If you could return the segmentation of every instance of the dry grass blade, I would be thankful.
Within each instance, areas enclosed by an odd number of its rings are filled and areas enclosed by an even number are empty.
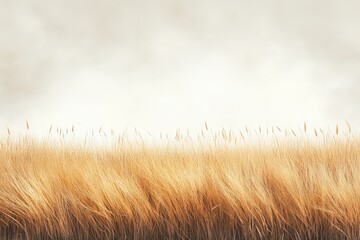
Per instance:
[[[175,144],[162,147],[126,143],[125,132],[118,136],[117,143],[105,148],[86,146],[91,140],[91,136],[86,135],[79,145],[67,145],[64,140],[55,143],[48,140],[38,142],[28,137],[22,141],[8,141],[0,146],[0,239],[360,239],[360,140],[356,138],[342,140],[340,136],[323,136],[326,141],[308,142],[300,139],[290,142],[270,142],[266,146],[252,142],[247,145],[245,141],[239,141],[232,130],[204,133],[204,137],[214,137],[214,142],[212,146],[192,145],[189,149],[183,146],[184,141],[174,141],[173,137],[167,140]],[[293,129],[283,129],[286,134],[296,135]],[[181,133],[176,130],[175,140],[183,139]],[[231,142],[239,143],[233,148],[229,147]],[[59,130],[60,136],[64,138],[64,131]],[[244,134],[240,131],[241,138],[245,140]],[[319,133],[314,129],[315,137]],[[141,135],[135,128],[136,134]]]
[[[348,128],[348,132],[351,133],[351,129],[350,125],[346,120],[346,123]]]

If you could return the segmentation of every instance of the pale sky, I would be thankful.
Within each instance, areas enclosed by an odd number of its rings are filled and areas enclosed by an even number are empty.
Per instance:
[[[176,0],[172,1],[158,0],[103,0],[67,0],[59,1],[37,0],[0,1],[0,132],[5,132],[7,127],[23,128],[27,119],[38,132],[51,126],[69,127],[73,124],[79,128],[89,129],[101,126],[117,129],[134,128],[145,129],[153,132],[172,131],[179,128],[197,131],[206,121],[211,128],[241,128],[246,125],[259,126],[279,125],[286,127],[301,126],[305,120],[310,124],[326,127],[347,121],[355,128],[360,127],[360,0],[305,0],[301,1],[275,0],[262,1],[256,0]]]

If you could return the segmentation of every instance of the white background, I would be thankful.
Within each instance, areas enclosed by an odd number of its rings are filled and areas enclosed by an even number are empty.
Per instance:
[[[360,123],[360,0],[312,0],[296,1],[274,0],[263,1],[237,0],[177,0],[171,1],[125,0],[76,0],[51,1],[45,0],[22,0],[14,1],[0,0],[0,133],[6,133],[6,128],[25,130],[25,120],[29,121],[34,133],[47,132],[50,125],[65,128],[75,124],[77,129],[97,129],[102,126],[119,130],[135,127],[152,132],[173,132],[178,128],[198,131],[206,121],[211,128],[241,128],[245,126],[266,126],[299,127],[306,121],[311,125],[326,127],[347,121],[356,129]]]

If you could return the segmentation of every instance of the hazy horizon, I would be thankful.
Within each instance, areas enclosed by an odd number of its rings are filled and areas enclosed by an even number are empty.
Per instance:
[[[343,125],[347,121],[355,128],[359,128],[360,114],[360,27],[360,2],[355,0],[345,1],[291,1],[273,0],[264,2],[243,0],[209,1],[200,0],[152,1],[139,0],[131,1],[98,1],[92,0],[51,2],[40,0],[18,1],[0,1],[0,122],[4,133],[7,126],[23,128],[26,120],[39,130],[42,126],[46,131],[50,125],[67,127],[73,124],[83,128],[97,128],[101,126],[119,129],[136,127],[153,131],[173,131],[179,128],[194,130],[202,127],[205,121],[213,128],[240,128],[246,125],[278,125],[292,127],[302,126],[304,121],[315,126],[332,126],[338,122]]]

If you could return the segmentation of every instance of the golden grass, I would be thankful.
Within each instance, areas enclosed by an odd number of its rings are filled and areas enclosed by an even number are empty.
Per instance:
[[[360,239],[360,140],[351,137],[346,140],[335,140],[330,138],[320,144],[303,140],[282,143],[238,145],[234,148],[223,145],[193,148],[136,146],[116,144],[109,148],[93,148],[50,141],[35,141],[25,137],[19,141],[0,141],[0,238],[5,239],[213,239]],[[231,138],[232,134],[222,130],[222,135]],[[239,141],[245,137],[242,132]],[[176,133],[176,141],[181,135]]]

